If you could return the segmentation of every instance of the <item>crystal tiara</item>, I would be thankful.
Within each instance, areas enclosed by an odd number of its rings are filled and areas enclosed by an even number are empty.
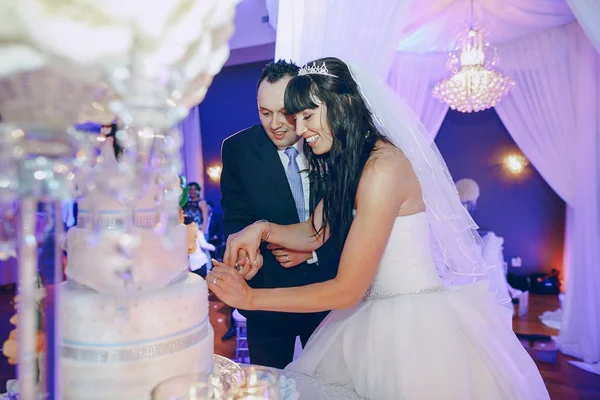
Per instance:
[[[315,62],[313,62],[310,66],[307,64],[300,68],[298,75],[300,76],[312,74],[331,76],[332,77],[337,77],[336,75],[330,74],[326,66],[325,61],[321,66],[317,66]]]

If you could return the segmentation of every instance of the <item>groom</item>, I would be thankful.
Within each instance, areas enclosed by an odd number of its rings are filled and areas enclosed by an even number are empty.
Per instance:
[[[284,110],[284,94],[287,84],[298,72],[299,68],[295,64],[279,61],[270,64],[265,68],[257,84],[257,102],[261,125],[250,127],[228,138],[223,142],[222,151],[223,168],[221,178],[223,218],[223,229],[226,237],[259,220],[263,219],[279,224],[292,224],[308,220],[310,186],[307,161],[302,152],[302,144],[295,132],[295,126]],[[308,313],[300,314],[239,310],[247,319],[247,334],[251,363],[283,369],[292,360],[296,337],[300,336],[303,346],[327,313]],[[255,288],[267,288],[300,286],[332,279],[336,274],[340,255],[333,240],[329,240],[316,252],[298,252],[286,249],[268,249],[262,245],[263,264],[254,277],[248,275],[249,285]]]

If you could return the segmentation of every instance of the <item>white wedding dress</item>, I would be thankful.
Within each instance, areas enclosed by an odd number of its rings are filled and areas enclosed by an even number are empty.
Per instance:
[[[550,399],[544,383],[535,364],[512,331],[510,310],[499,305],[484,282],[444,289],[433,262],[430,249],[429,223],[425,212],[409,216],[397,217],[368,298],[351,309],[333,311],[322,323],[310,339],[300,358],[290,364],[286,369],[314,376],[327,383],[342,385],[355,390],[359,396],[372,400],[443,400],[447,399],[468,400],[527,400]]]

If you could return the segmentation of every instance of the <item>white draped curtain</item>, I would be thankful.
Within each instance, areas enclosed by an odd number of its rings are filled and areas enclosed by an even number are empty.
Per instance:
[[[484,22],[484,26],[489,33],[489,41],[496,44],[521,38],[529,34],[554,27],[561,26],[575,19],[570,9],[564,0],[473,0],[474,18]],[[454,0],[397,0],[409,4],[409,9],[400,21],[404,27],[398,46],[398,51],[416,53],[444,52],[455,49],[455,35],[459,26],[466,27],[469,17],[471,0],[458,1]],[[592,3],[597,0],[587,0]]]
[[[600,1],[596,0],[568,0],[566,1],[575,17],[594,45],[596,49],[600,52]]]
[[[495,106],[498,114],[520,148],[556,193],[568,204],[573,204],[573,181],[576,176],[571,166],[576,152],[574,147],[569,144],[573,142],[576,117],[574,104],[578,89],[573,86],[573,71],[570,58],[571,52],[571,39],[563,27],[535,34],[525,40],[521,40],[499,48],[503,71],[514,79],[516,84],[508,96]],[[576,24],[570,28],[577,28]]]
[[[402,24],[400,24],[410,1],[379,0],[377,5],[368,6],[363,0],[280,0],[282,1],[267,1],[267,7],[273,15],[277,10],[277,15],[271,23],[276,23],[277,35],[275,59],[286,59],[301,64],[326,56],[334,56],[349,62],[358,62],[373,69],[383,78],[387,77],[402,29]]]
[[[182,155],[184,163],[184,173],[188,182],[197,182],[204,188],[203,160],[199,105],[191,109],[187,118],[181,122],[180,127],[183,136],[184,144],[182,150]]]
[[[432,96],[432,91],[436,82],[446,77],[449,73],[446,67],[446,62],[448,57],[447,53],[432,53],[420,55],[411,53],[396,52],[388,78],[388,84],[393,88],[404,98],[421,120],[431,135],[430,140],[434,140],[448,111],[449,107]]]
[[[600,134],[600,56],[576,22],[565,26],[534,34],[529,37],[501,47],[502,69],[516,80],[516,86],[507,97],[496,106],[498,114],[517,144],[548,183],[567,204],[567,219],[565,237],[565,265],[567,285],[564,315],[558,345],[563,352],[590,362],[600,362],[600,293],[595,285],[600,281],[600,237],[597,183],[600,179],[600,172],[597,167],[598,141]]]
[[[600,1],[596,0],[567,0],[567,2],[580,25],[594,45],[597,51],[600,53],[600,23],[597,22],[600,21]],[[597,161],[597,169],[600,169],[600,157]],[[600,209],[600,194],[599,194],[597,207]],[[599,139],[598,148],[598,152],[600,155],[600,141]],[[600,182],[598,182],[598,193],[600,193]],[[600,228],[600,221],[599,223],[599,230]]]

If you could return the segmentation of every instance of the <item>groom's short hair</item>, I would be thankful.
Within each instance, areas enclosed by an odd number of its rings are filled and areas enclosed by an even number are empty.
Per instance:
[[[294,77],[298,75],[299,68],[296,64],[288,62],[284,60],[279,60],[276,62],[271,62],[264,68],[262,73],[257,83],[257,92],[258,94],[258,89],[261,83],[265,80],[270,83],[274,83],[287,76]]]

